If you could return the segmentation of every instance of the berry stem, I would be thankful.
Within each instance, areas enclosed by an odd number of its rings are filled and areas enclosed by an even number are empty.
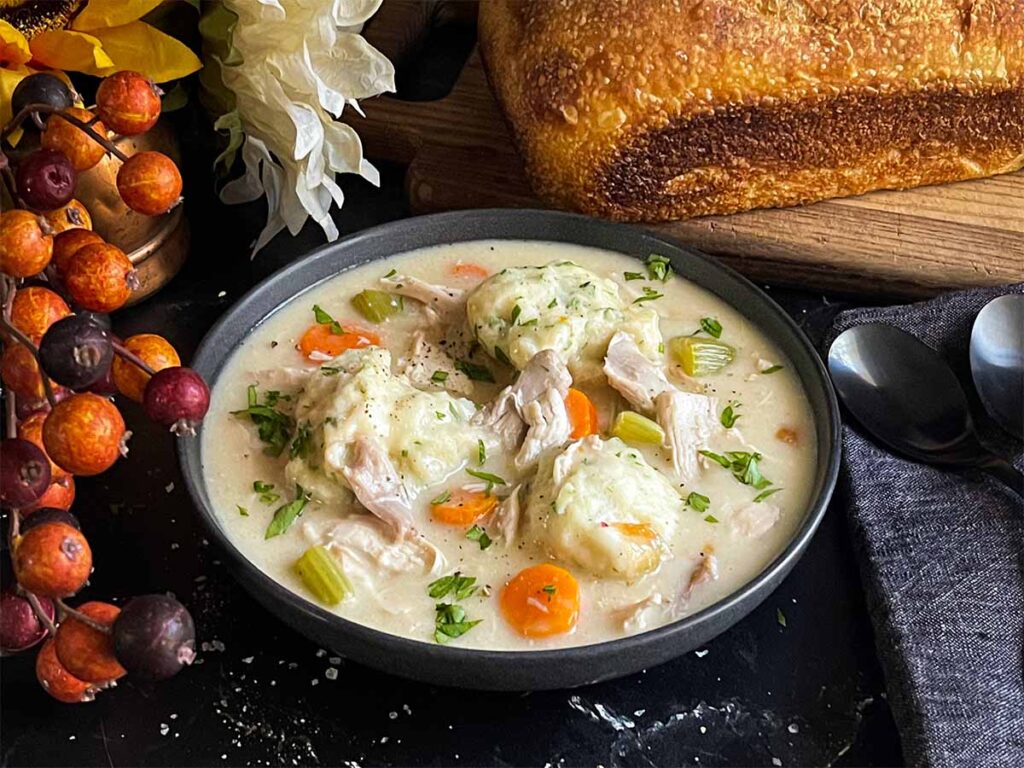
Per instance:
[[[4,387],[4,393],[6,437],[14,439],[17,435],[17,425],[16,394],[8,387]],[[12,278],[4,276],[0,285],[2,289],[2,309],[0,315],[4,320],[9,322],[12,315],[14,297],[17,291],[16,281]],[[12,520],[12,527],[16,527],[17,513],[15,510]]]
[[[112,633],[112,628],[95,620],[87,615],[69,606],[61,599],[54,600],[62,618],[70,617],[98,631],[108,635]]]
[[[0,327],[12,336],[30,351],[35,359],[39,370],[40,378],[43,384],[46,397],[51,407],[56,407],[57,403],[52,387],[52,385],[42,366],[39,356],[38,348],[31,340],[4,317],[0,321]]]
[[[116,157],[123,162],[127,160],[128,156],[106,137],[95,131],[91,124],[83,121],[57,108],[44,104],[28,104],[0,131],[0,141],[4,140],[27,118],[33,116],[37,117],[41,114],[55,115],[78,128]]]
[[[46,629],[51,637],[55,636],[57,631],[57,627],[43,609],[38,597],[34,593],[24,590],[25,596],[33,610],[36,616]]]
[[[150,376],[156,375],[157,371],[155,370],[144,361],[117,341],[113,341],[113,347],[116,354],[126,360],[132,363]]]

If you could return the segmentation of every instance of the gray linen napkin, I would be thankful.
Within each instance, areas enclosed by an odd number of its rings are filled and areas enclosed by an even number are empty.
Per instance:
[[[905,461],[876,446],[852,425],[843,427],[844,457],[839,490],[844,494],[894,716],[901,732],[905,759],[912,765],[960,768],[966,766],[1024,767],[1024,525],[1020,499],[994,480],[978,472],[953,473]],[[1009,287],[952,294],[910,306],[851,310],[838,314],[824,348],[844,329],[868,322],[883,322],[908,330],[937,351],[953,366],[973,400],[974,414],[984,442],[1023,469],[1022,445],[992,423],[976,400],[969,371],[968,342],[974,318],[987,301],[1002,293],[1024,293],[1024,284]]]

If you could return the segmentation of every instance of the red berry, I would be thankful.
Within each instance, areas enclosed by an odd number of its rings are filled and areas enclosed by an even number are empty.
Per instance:
[[[60,662],[56,654],[55,641],[51,638],[42,647],[37,657],[36,664],[36,670],[37,678],[42,687],[54,698],[64,703],[75,703],[88,702],[94,700],[96,689],[88,683],[73,676]]]
[[[105,243],[86,245],[80,248],[63,267],[62,274],[66,289],[75,303],[88,310],[105,313],[118,309],[125,304],[137,282],[134,267],[126,255],[116,246]]]
[[[203,419],[208,409],[210,400],[210,390],[203,378],[192,369],[183,367],[174,367],[162,370],[153,375],[145,389],[143,404],[147,415],[154,421],[165,426],[169,426],[177,435],[194,433],[194,426]]]
[[[32,528],[19,538],[15,546],[13,564],[17,580],[23,588],[38,595],[55,598],[64,597],[74,594],[84,585],[92,569],[92,553],[87,541],[80,531],[66,524],[53,522]]]
[[[0,271],[14,277],[30,277],[43,271],[50,261],[53,249],[53,237],[44,233],[38,215],[24,209],[14,209],[0,214]]]
[[[18,438],[8,438],[0,442],[0,502],[13,507],[20,507],[37,501],[50,485],[50,464],[44,452],[29,441]]]
[[[5,592],[0,595],[0,652],[9,653],[21,651],[33,646],[42,640],[47,634],[45,626],[40,622],[28,600],[12,592]],[[55,616],[53,602],[46,598],[40,598],[39,602],[43,611],[52,621]]]
[[[118,409],[107,399],[93,393],[77,393],[60,403],[47,414],[43,427],[43,442],[47,453],[54,462],[67,471],[75,475],[93,475],[101,473],[113,465],[122,452],[125,435],[125,423]]]
[[[115,623],[113,629],[114,648],[118,659],[133,676],[148,680],[161,680],[173,676],[184,666],[192,663],[195,657],[195,628],[191,615],[181,603],[169,595],[155,594],[136,597],[127,603]]]
[[[112,635],[93,628],[69,615],[59,626],[55,640],[58,659],[67,670],[80,679],[99,685],[107,684],[123,676],[126,672],[115,656]],[[108,603],[93,601],[78,606],[77,610],[92,619],[108,627],[112,627],[120,612],[119,608]]]
[[[77,179],[77,173],[69,158],[61,152],[50,149],[40,149],[30,154],[19,162],[16,171],[16,184],[19,195],[27,206],[38,211],[52,211],[66,205],[73,197]]]
[[[158,215],[166,212],[176,205],[181,197],[182,181],[179,171],[171,159],[159,152],[145,151],[132,156],[122,166],[117,175],[117,187],[120,195],[127,206],[136,212],[148,215]]]
[[[98,234],[93,231],[79,228],[61,232],[55,236],[53,249],[52,262],[58,273],[62,276],[73,255],[86,245],[101,244],[105,242]]]
[[[140,358],[155,371],[180,366],[181,361],[174,347],[164,338],[155,334],[138,334],[127,338],[124,342],[125,348]],[[113,362],[112,373],[114,384],[122,394],[137,402],[142,402],[146,386],[151,376],[133,363],[121,357],[116,357]]]
[[[68,157],[77,172],[83,172],[95,166],[104,156],[107,150],[90,136],[78,127],[58,116],[47,121],[46,127],[41,137],[42,147],[62,152]],[[94,119],[94,115],[87,110],[74,107],[65,111],[80,121],[87,123]],[[91,127],[99,135],[105,137],[109,134],[102,122],[96,122]]]
[[[74,480],[71,475],[67,475],[54,481],[39,499],[21,510],[25,515],[44,508],[54,508],[66,510],[70,508],[74,501],[76,492]]]
[[[72,313],[69,306],[57,293],[43,286],[28,286],[17,291],[12,306],[11,323],[37,344],[52,324]]]
[[[152,128],[160,117],[161,109],[160,96],[153,82],[140,73],[131,71],[120,71],[104,79],[100,84],[96,93],[97,112],[111,130],[124,135],[133,135],[143,133]]]

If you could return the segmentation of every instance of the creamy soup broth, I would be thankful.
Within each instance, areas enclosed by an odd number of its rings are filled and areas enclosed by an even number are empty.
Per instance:
[[[275,509],[294,497],[294,484],[284,475],[289,451],[276,459],[265,454],[253,422],[230,413],[246,407],[249,385],[295,397],[302,384],[295,370],[316,368],[296,348],[301,335],[314,322],[313,305],[319,305],[344,327],[351,324],[376,331],[396,364],[409,348],[413,334],[432,320],[416,300],[405,298],[402,312],[377,325],[369,322],[352,307],[351,298],[392,270],[432,283],[470,290],[482,280],[478,274],[454,274],[454,264],[480,265],[493,274],[505,268],[570,261],[616,283],[625,303],[641,296],[645,287],[665,295],[642,304],[657,311],[664,341],[696,331],[705,317],[719,321],[722,340],[736,348],[735,359],[718,374],[687,380],[668,376],[675,386],[716,397],[716,417],[730,403],[739,417],[730,430],[718,425],[704,447],[716,453],[757,450],[762,456],[758,469],[779,491],[759,503],[778,509],[778,519],[765,530],[743,517],[760,491],[737,480],[732,471],[704,458],[693,483],[680,483],[664,446],[632,445],[651,466],[668,477],[680,496],[673,532],[656,570],[628,578],[595,574],[552,556],[549,549],[527,540],[494,543],[486,549],[466,537],[467,526],[442,525],[432,518],[430,501],[452,488],[482,485],[461,466],[442,481],[421,490],[414,501],[416,530],[444,555],[434,569],[366,573],[366,560],[352,573],[340,557],[354,593],[330,609],[345,618],[397,635],[434,643],[437,600],[428,596],[428,584],[455,571],[475,577],[483,589],[460,603],[468,619],[481,622],[449,643],[459,647],[516,650],[584,645],[622,637],[692,614],[732,593],[760,573],[786,546],[805,514],[815,473],[815,435],[809,405],[795,372],[773,343],[739,311],[705,290],[675,275],[666,282],[624,278],[624,273],[646,273],[643,262],[597,249],[545,242],[481,241],[422,249],[348,270],[300,295],[265,320],[229,358],[214,388],[211,408],[202,428],[202,460],[208,493],[222,527],[235,546],[262,571],[304,598],[317,602],[292,566],[340,517],[369,514],[350,495],[324,504],[315,496],[287,532],[269,539],[264,536]],[[526,638],[506,621],[499,602],[503,586],[524,567],[550,561],[567,568],[580,583],[579,620],[571,631],[546,637]],[[616,412],[631,407],[599,377],[579,385],[597,404],[601,433],[607,435]],[[492,446],[483,465],[469,458],[464,465],[509,480],[493,490],[501,496],[515,480],[529,481],[529,473],[517,473],[508,454]],[[498,381],[473,383],[472,400],[488,403],[514,375],[509,367],[490,361]],[[695,573],[713,552],[717,574],[688,589]],[[253,488],[256,481],[273,485],[280,499],[267,504]],[[711,500],[703,512],[683,501],[694,491]],[[634,498],[638,509],[646,504],[643,494]]]

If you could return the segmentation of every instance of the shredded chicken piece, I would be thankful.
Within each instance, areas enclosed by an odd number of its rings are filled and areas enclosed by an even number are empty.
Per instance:
[[[655,592],[634,603],[626,605],[614,610],[615,619],[621,622],[622,629],[632,634],[652,626],[659,614],[663,614],[670,608],[671,602],[659,592]]]
[[[500,502],[496,508],[485,519],[483,523],[492,539],[506,545],[513,543],[516,538],[521,516],[520,492],[523,485],[516,485],[508,496]]]
[[[731,530],[736,533],[751,538],[757,538],[768,532],[779,520],[781,513],[779,508],[772,504],[763,502],[759,503],[752,502],[733,513],[730,518],[729,523]]]
[[[445,558],[438,548],[421,536],[395,539],[388,525],[377,518],[367,515],[357,514],[326,522],[309,522],[304,525],[303,531],[308,539],[342,555],[342,561],[347,573],[357,568],[368,574],[417,572],[431,574],[446,569]]]
[[[632,336],[620,331],[614,334],[609,344],[604,361],[604,371],[608,379],[608,383],[636,408],[649,412],[653,410],[656,398],[662,393],[672,388],[661,368],[646,357],[640,350]]]
[[[283,367],[279,368],[264,369],[253,372],[254,382],[259,390],[273,389],[290,391],[294,391],[304,386],[314,369],[307,369],[291,367]]]
[[[700,552],[700,560],[691,575],[686,587],[682,593],[683,600],[688,600],[696,587],[709,581],[717,580],[718,576],[718,564],[717,559],[714,554],[710,551],[710,547],[706,547],[704,552]]]
[[[339,468],[360,504],[373,514],[392,527],[397,537],[406,537],[415,532],[413,516],[409,498],[398,471],[385,450],[378,442],[361,436],[351,446],[351,459]]]
[[[396,366],[397,372],[405,374],[413,385],[421,389],[443,389],[459,395],[468,396],[474,391],[472,381],[456,367],[455,362],[443,348],[435,342],[429,341],[424,330],[420,329],[413,332],[411,349],[408,355],[399,359]],[[438,370],[446,374],[440,382],[434,377]]]
[[[674,468],[681,481],[689,483],[696,479],[700,472],[699,449],[708,444],[708,440],[718,423],[716,399],[709,396],[670,389],[659,395],[656,401],[658,421],[666,432],[666,445],[670,448]]]
[[[520,374],[515,383],[502,390],[494,401],[474,416],[472,424],[488,426],[496,431],[506,449],[512,450],[522,443],[522,448],[516,458],[516,467],[522,469],[535,461],[544,450],[567,441],[571,429],[564,403],[572,378],[564,364],[552,350],[543,350],[534,356]]]
[[[399,274],[388,277],[381,278],[379,283],[384,289],[402,296],[416,300],[431,308],[442,315],[464,310],[466,294],[465,290],[428,283],[420,279]]]

